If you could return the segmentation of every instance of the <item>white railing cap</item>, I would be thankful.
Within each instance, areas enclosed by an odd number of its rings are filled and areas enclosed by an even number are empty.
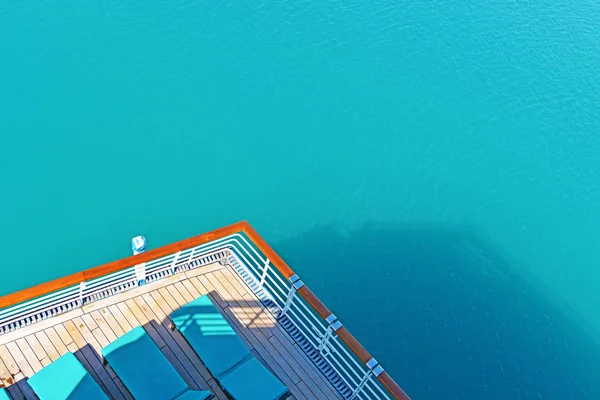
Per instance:
[[[296,281],[293,285],[293,287],[297,290],[304,286],[305,285],[302,280],[300,280]]]
[[[336,331],[340,329],[343,325],[340,321],[336,321],[331,325],[333,330]]]
[[[373,369],[373,373],[376,377],[380,375],[380,374],[384,372],[384,370],[382,366],[380,364]]]

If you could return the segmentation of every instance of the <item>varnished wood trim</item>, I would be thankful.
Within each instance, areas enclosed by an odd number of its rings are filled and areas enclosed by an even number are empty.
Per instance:
[[[341,328],[336,331],[337,336],[350,348],[351,348],[355,355],[365,364],[373,358],[370,354],[349,332],[343,325]]]
[[[241,231],[245,222],[240,222],[213,231],[186,239],[132,256],[105,264],[82,272],[86,281],[94,279],[126,268],[173,254],[179,251],[191,248],[216,240],[223,238],[227,236]]]
[[[324,319],[325,319],[332,314],[330,310],[323,304],[309,288],[305,285],[303,286],[297,291],[312,308]]]
[[[401,400],[411,400],[406,394],[394,380],[390,377],[388,373],[384,371],[377,377],[382,384],[396,399]]]
[[[87,281],[134,266],[141,263],[148,262],[187,249],[220,239],[235,233],[244,232],[257,248],[270,260],[272,265],[287,279],[295,273],[285,262],[245,220],[237,223],[203,234],[186,239],[132,256],[118,260],[90,269],[60,278],[0,297],[0,309],[14,305]],[[345,327],[341,327],[336,333],[340,338],[364,364],[373,357],[348,331]],[[297,291],[312,308],[324,319],[332,313],[305,285]],[[383,372],[378,378],[383,385],[396,399],[405,400],[410,399],[387,373]]]
[[[267,243],[246,221],[243,221],[239,224],[242,226],[242,230],[246,235],[263,254],[264,254],[286,279],[290,277],[296,273],[285,263],[285,262]]]

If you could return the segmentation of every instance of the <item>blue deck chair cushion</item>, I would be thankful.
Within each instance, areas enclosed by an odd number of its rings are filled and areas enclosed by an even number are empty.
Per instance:
[[[174,400],[189,390],[188,386],[171,364],[141,326],[130,331],[101,350],[103,356],[136,400]]]
[[[28,379],[29,384],[37,395],[42,400],[75,400],[79,399],[90,400],[94,400],[98,399],[105,400],[109,399],[97,383],[79,361],[73,353],[67,353]]]
[[[4,389],[0,389],[0,400],[11,400],[6,390]]]
[[[238,363],[251,356],[250,352],[207,295],[204,295],[173,312],[170,317],[172,321],[201,359],[210,372],[218,379]]]
[[[288,391],[287,387],[282,384],[274,375],[255,358],[250,358],[227,374],[220,382],[223,387],[230,395],[234,400],[276,400],[282,398]]]

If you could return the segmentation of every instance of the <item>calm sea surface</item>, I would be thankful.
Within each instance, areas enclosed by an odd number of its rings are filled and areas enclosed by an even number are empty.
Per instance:
[[[253,1],[26,0],[0,2],[0,295],[129,255],[131,236],[144,234],[152,248],[247,218],[415,399],[600,399],[600,131],[600,7],[593,1],[373,1],[341,0]]]

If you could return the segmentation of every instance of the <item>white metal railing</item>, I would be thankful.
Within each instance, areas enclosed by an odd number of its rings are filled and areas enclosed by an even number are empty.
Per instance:
[[[235,234],[239,247],[231,253],[230,262],[255,293],[269,306],[280,322],[308,355],[328,378],[345,399],[391,399],[389,394],[376,378],[384,369],[373,359],[365,364],[361,362],[337,336],[335,332],[342,327],[342,323],[333,314],[324,320],[297,292],[304,284],[296,274],[287,280],[254,245],[242,234]]]
[[[0,310],[0,334],[6,333],[59,314],[75,309],[84,305],[165,277],[194,268],[219,261],[225,263],[231,251],[228,246],[198,246],[145,263],[124,269],[92,280],[84,282],[42,297]]]
[[[142,285],[182,272],[216,262],[229,263],[255,294],[271,311],[280,323],[345,399],[390,399],[390,395],[376,378],[384,369],[373,359],[365,363],[361,362],[337,336],[335,332],[343,325],[333,314],[324,319],[296,292],[305,284],[295,274],[287,280],[243,233],[236,233],[214,241],[131,267],[13,306],[0,310],[0,335]]]

